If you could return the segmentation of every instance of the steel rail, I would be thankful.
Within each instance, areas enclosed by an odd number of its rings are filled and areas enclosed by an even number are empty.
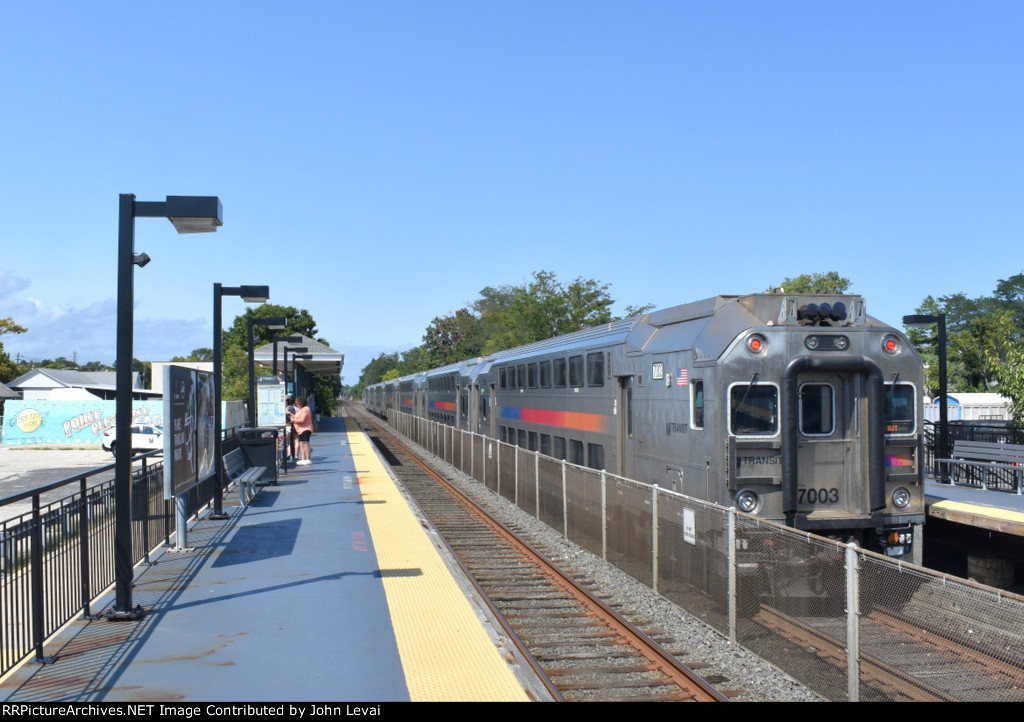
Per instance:
[[[640,630],[615,612],[564,572],[552,561],[506,526],[493,518],[476,503],[427,465],[403,443],[374,420],[362,415],[363,420],[371,424],[418,464],[426,473],[469,509],[474,515],[527,556],[554,583],[587,608],[600,620],[624,639],[626,643],[647,659],[654,671],[658,671],[697,701],[728,701],[726,697],[694,671],[681,663]],[[504,618],[488,599],[488,605],[494,609],[519,648],[532,660],[532,655]],[[486,599],[487,594],[476,585]]]

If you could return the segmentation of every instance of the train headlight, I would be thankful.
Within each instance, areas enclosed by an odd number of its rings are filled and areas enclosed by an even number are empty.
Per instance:
[[[763,335],[754,333],[747,338],[746,344],[749,351],[755,354],[764,354],[767,349],[767,340]]]
[[[849,346],[849,339],[845,336],[835,336],[833,343],[835,348],[842,351],[847,349]]]
[[[819,340],[817,336],[810,336],[805,339],[805,347],[812,351],[817,349],[819,345]]]
[[[893,493],[891,498],[894,506],[901,509],[907,508],[911,501],[911,495],[909,491],[902,487],[898,487]]]
[[[760,506],[760,499],[757,493],[748,489],[744,489],[736,494],[735,501],[740,511],[749,514],[753,514],[757,512]]]
[[[888,333],[882,340],[882,350],[889,355],[896,355],[900,350],[900,342],[897,336]]]

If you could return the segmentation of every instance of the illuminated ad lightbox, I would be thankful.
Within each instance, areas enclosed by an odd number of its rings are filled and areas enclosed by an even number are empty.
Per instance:
[[[169,500],[214,475],[215,427],[215,391],[213,374],[175,365],[166,365],[164,369],[164,497]]]

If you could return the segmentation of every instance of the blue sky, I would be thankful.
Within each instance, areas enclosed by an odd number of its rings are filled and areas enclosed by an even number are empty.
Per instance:
[[[135,357],[159,361],[212,343],[212,285],[270,284],[272,302],[309,309],[331,346],[346,353],[345,380],[352,384],[373,355],[415,346],[433,317],[464,307],[485,286],[522,283],[538,270],[608,282],[619,305],[650,303],[665,307],[714,295],[756,292],[799,273],[838,270],[867,298],[869,313],[894,324],[930,294],[990,294],[999,280],[1024,270],[1020,245],[1024,223],[1024,2],[596,2],[52,2],[6,3],[0,17],[0,317],[11,316],[30,333],[2,337],[8,353],[112,362],[115,338],[117,207],[120,192],[151,202],[173,195],[218,195],[224,205],[224,225],[216,234],[178,236],[166,220],[138,219],[135,246],[154,260],[136,273]],[[226,324],[245,307],[239,299],[224,299]]]

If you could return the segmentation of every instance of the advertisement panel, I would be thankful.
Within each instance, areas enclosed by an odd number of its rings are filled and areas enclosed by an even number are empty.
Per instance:
[[[215,473],[214,457],[215,441],[214,388],[212,374],[174,365],[164,366],[164,415],[169,421],[169,432],[164,435],[164,473],[165,499],[177,496]]]

